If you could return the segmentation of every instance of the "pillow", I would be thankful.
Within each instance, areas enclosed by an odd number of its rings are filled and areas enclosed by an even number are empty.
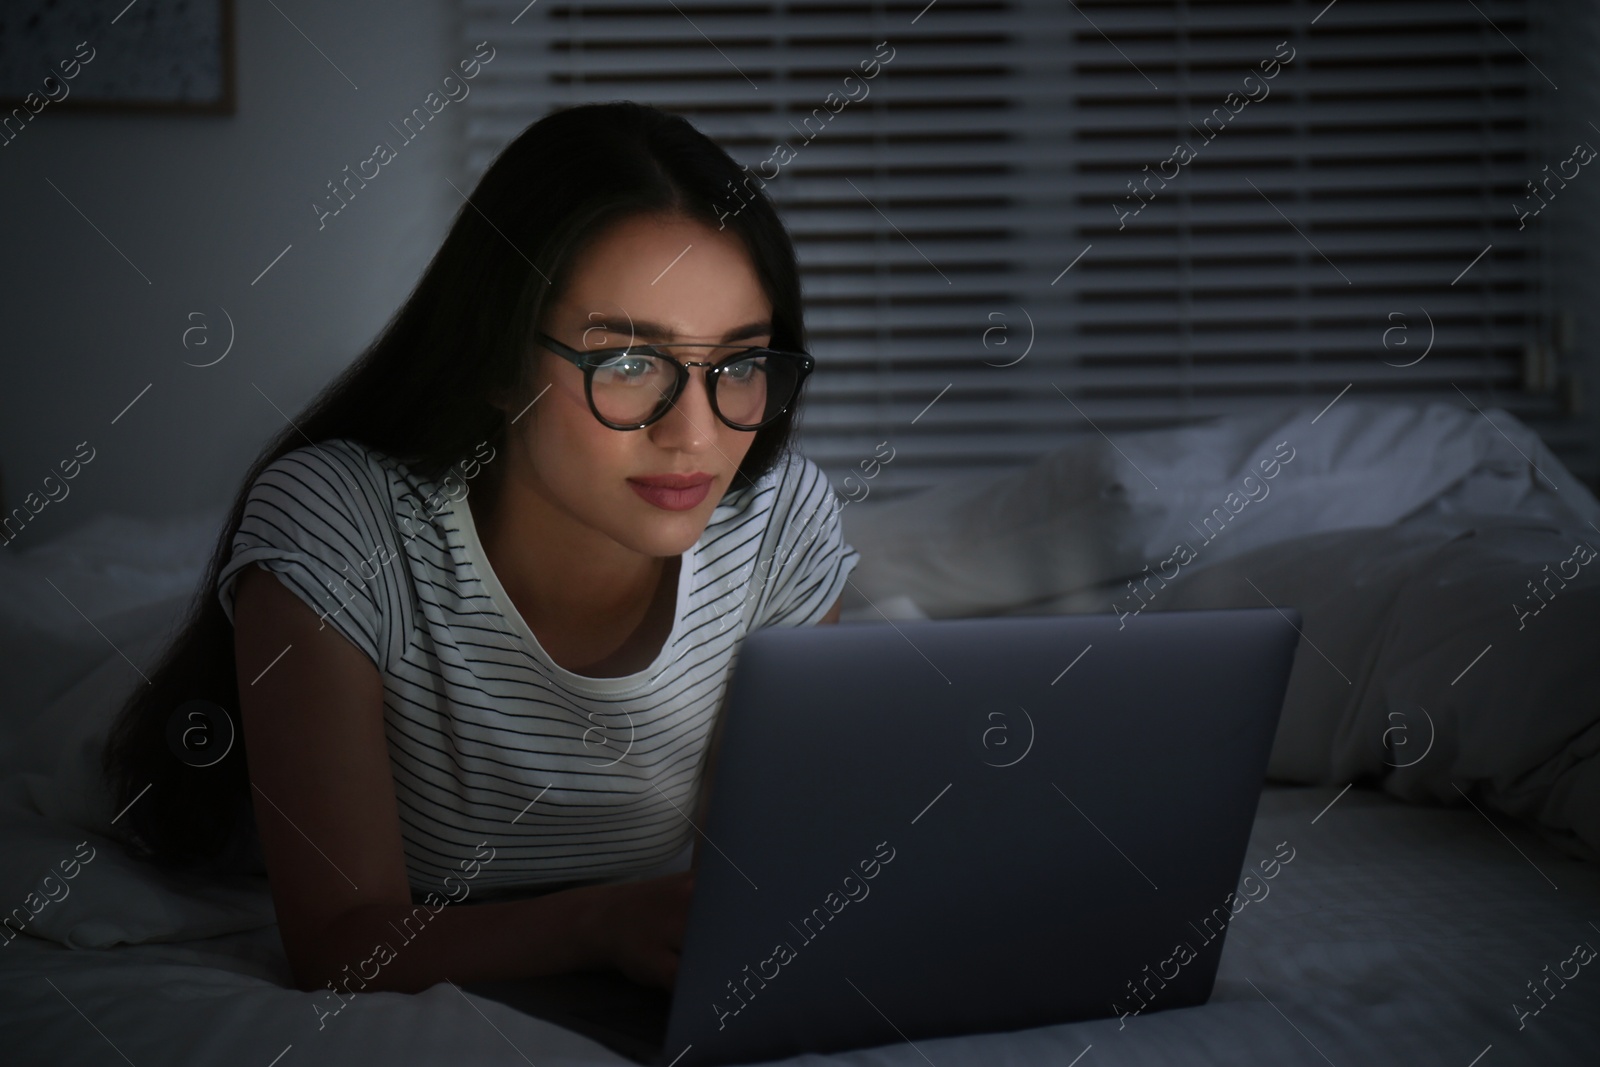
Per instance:
[[[1402,801],[1457,805],[1474,792],[1479,804],[1536,824],[1573,854],[1600,860],[1600,590],[1600,558],[1583,556],[1600,552],[1600,536],[1586,524],[1504,516],[1433,516],[1384,527],[1317,533],[1181,572],[1173,582],[1140,584],[1146,606],[1120,581],[1075,596],[1075,610],[1122,613],[1130,631],[1144,611],[1292,606],[1302,613],[1303,627],[1268,768],[1271,780],[1321,786],[1370,779]],[[1017,614],[1061,611],[1059,602]],[[1548,600],[1533,596],[1530,581],[1548,590]]]
[[[12,908],[10,928],[0,928],[0,943],[21,932],[76,948],[107,948],[120,944],[192,940],[256,928],[276,922],[267,882],[261,876],[208,874],[203,877],[172,873],[129,855],[114,838],[112,820],[117,815],[99,770],[108,729],[127,694],[144,682],[129,661],[148,674],[173,637],[171,630],[190,600],[187,593],[113,617],[106,634],[121,650],[103,654],[98,665],[47,707],[28,728],[20,744],[21,769],[4,782],[11,802],[0,809],[0,849],[8,858],[0,870],[0,899]]]
[[[104,833],[110,826],[110,799],[101,786],[97,765],[110,726],[123,701],[155,666],[172,640],[190,597],[185,594],[101,620],[100,650],[89,668],[79,672],[78,680],[53,700],[20,731],[14,763],[32,785],[39,810],[48,817]]]
[[[1499,408],[1484,415],[1443,403],[1411,404],[1346,398],[1333,405],[1276,406],[1191,426],[1117,434],[1113,442],[1090,433],[1002,477],[967,477],[886,502],[867,500],[841,510],[846,540],[861,552],[861,561],[845,591],[845,609],[854,618],[874,618],[873,604],[901,595],[932,618],[987,614],[1055,598],[1162,563],[1180,540],[1190,542],[1204,561],[1214,562],[1284,539],[1322,530],[1388,525],[1424,510],[1544,514],[1600,521],[1600,505],[1527,428]]]
[[[58,537],[22,551],[10,546],[0,556],[0,676],[7,680],[6,698],[0,709],[0,763],[15,762],[13,742],[44,707],[107,656],[109,646],[144,633],[165,609],[152,607],[192,593],[220,533],[221,514],[211,510],[169,518],[147,519],[123,515],[102,515]]]
[[[76,948],[105,949],[119,945],[199,939],[272,925],[277,920],[265,877],[207,875],[201,879],[172,874],[133,858],[112,840],[11,807],[0,813],[0,848],[8,858],[0,868],[0,898],[10,910],[0,914],[0,948],[21,933]]]

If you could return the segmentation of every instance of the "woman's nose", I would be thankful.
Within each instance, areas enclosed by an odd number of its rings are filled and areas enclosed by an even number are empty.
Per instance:
[[[687,367],[689,379],[669,409],[658,424],[674,420],[688,427],[695,436],[708,439],[715,431],[716,417],[711,403],[706,368],[702,367]]]

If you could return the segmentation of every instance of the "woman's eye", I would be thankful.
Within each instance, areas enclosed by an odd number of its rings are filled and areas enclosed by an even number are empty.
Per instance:
[[[636,382],[659,373],[659,365],[657,360],[650,356],[636,353],[627,353],[610,358],[596,366],[596,373],[606,380],[613,382]]]
[[[734,382],[747,382],[759,372],[758,361],[753,359],[741,360],[726,367],[723,372],[724,376]]]

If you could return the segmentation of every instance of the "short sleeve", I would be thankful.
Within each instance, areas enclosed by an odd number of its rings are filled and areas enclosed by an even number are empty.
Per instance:
[[[859,552],[844,541],[840,518],[841,504],[822,471],[813,461],[797,454],[789,454],[753,578],[761,585],[751,630],[767,626],[806,626],[820,621],[838,599],[851,572],[859,562]]]
[[[358,447],[341,440],[292,450],[265,467],[249,490],[240,525],[232,543],[232,556],[219,574],[217,595],[231,624],[237,578],[246,566],[260,565],[273,573],[317,614],[323,626],[334,627],[383,670],[388,643],[387,622],[397,581],[393,570],[401,565],[396,531],[383,528],[384,510],[372,467]]]

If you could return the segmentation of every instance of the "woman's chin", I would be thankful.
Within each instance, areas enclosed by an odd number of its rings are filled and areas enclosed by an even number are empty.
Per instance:
[[[643,509],[650,513],[642,518],[635,511],[630,521],[619,525],[614,536],[617,541],[643,555],[662,558],[682,555],[696,543],[704,532],[709,516],[698,514],[700,510],[672,513],[644,505]]]

